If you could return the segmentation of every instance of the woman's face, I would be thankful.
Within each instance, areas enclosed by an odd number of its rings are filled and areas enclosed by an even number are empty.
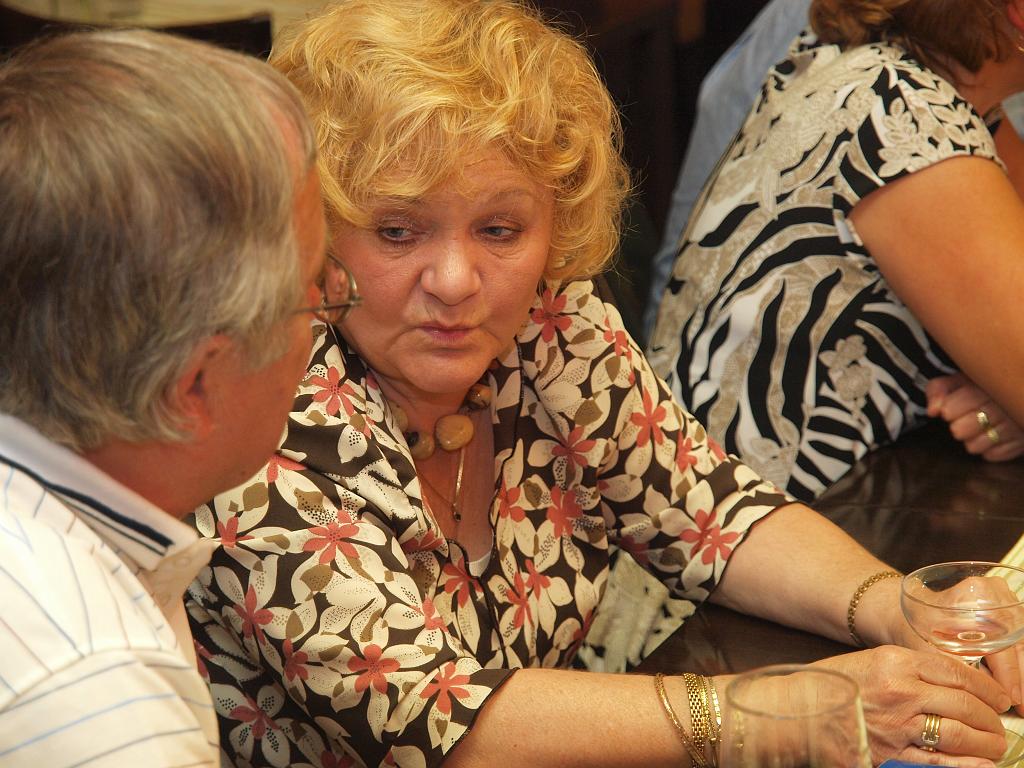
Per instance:
[[[468,161],[461,174],[453,174],[451,180],[417,199],[382,198],[372,205],[370,228],[344,227],[334,234],[331,251],[350,268],[364,297],[364,304],[350,313],[340,326],[344,335],[376,373],[387,395],[408,401],[457,402],[484,373],[492,359],[507,349],[524,321],[548,260],[554,213],[554,194],[519,171],[497,150]]]

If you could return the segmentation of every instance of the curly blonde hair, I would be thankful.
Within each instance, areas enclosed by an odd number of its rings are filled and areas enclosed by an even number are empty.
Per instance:
[[[270,60],[300,90],[317,132],[320,170],[330,222],[368,226],[372,201],[382,196],[418,196],[449,180],[471,154],[496,148],[532,179],[554,190],[555,218],[546,278],[567,280],[600,272],[617,248],[622,207],[631,182],[621,155],[621,124],[610,97],[585,49],[569,36],[545,23],[534,10],[515,0],[343,0],[284,33]]]
[[[922,64],[932,69],[945,70],[951,60],[971,72],[977,72],[986,60],[1002,58],[1007,52],[1010,41],[1004,18],[1007,0],[813,0],[810,10],[810,19],[814,30],[822,41],[848,47],[888,38],[899,42]]]

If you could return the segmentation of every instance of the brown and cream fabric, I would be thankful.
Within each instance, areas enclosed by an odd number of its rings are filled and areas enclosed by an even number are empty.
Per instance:
[[[676,405],[625,332],[617,312],[594,296],[589,281],[543,288],[513,346],[490,369],[494,442],[493,551],[481,573],[474,573],[457,541],[446,540],[424,505],[409,447],[393,422],[372,370],[321,326],[281,451],[255,478],[197,511],[198,529],[223,543],[190,591],[189,608],[201,660],[220,716],[223,745],[239,766],[436,766],[464,734],[486,698],[518,667],[567,667],[582,643],[606,585],[609,546],[624,548],[683,600],[703,601],[720,580],[730,555],[754,523],[787,499],[708,439],[702,427]]]

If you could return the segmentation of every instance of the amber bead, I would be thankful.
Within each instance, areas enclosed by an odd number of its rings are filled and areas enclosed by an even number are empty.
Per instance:
[[[491,388],[486,385],[477,383],[470,387],[465,398],[465,404],[470,408],[476,410],[481,410],[489,407],[491,400]]]
[[[416,432],[412,432],[405,435],[409,444],[411,454],[414,460],[423,460],[428,458],[435,452],[435,441],[429,434]]]
[[[464,414],[453,414],[439,418],[435,426],[435,435],[440,446],[447,451],[456,451],[468,444],[473,439],[474,425],[470,417]]]

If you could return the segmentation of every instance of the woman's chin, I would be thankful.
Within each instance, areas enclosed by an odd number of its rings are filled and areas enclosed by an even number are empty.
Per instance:
[[[403,382],[402,388],[415,390],[423,396],[440,398],[449,395],[461,399],[470,387],[482,379],[489,367],[493,357],[480,355],[464,356],[430,354],[417,356],[396,366],[397,370],[385,371],[377,370],[378,377],[390,378],[396,386]]]

